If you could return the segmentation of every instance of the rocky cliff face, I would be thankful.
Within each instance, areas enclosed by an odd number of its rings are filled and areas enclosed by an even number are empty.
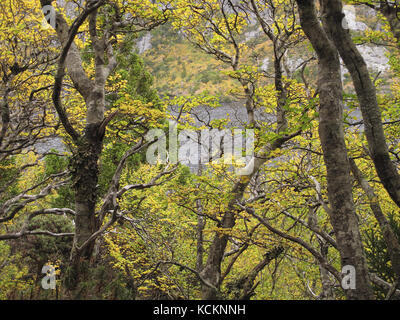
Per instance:
[[[176,32],[165,26],[163,30],[145,34],[137,42],[137,52],[145,57],[145,59],[155,78],[160,94],[174,95],[199,92],[206,88],[219,90],[218,83],[226,80],[222,75],[216,76],[215,72],[224,68],[215,65],[213,58],[197,52],[192,47],[181,35],[176,36]],[[365,7],[357,7],[348,5],[343,8],[347,18],[343,22],[344,26],[356,34],[371,30],[381,30],[382,26],[377,22],[375,10]],[[362,44],[359,48],[372,73],[381,73],[381,77],[385,77],[385,73],[389,70],[388,62],[389,62],[387,49],[381,46],[366,44]],[[306,48],[298,49],[287,56],[285,61],[287,72],[294,73],[310,55]],[[245,41],[255,43],[267,43],[265,36],[257,23],[253,20],[244,36]],[[265,55],[258,58],[260,70],[267,71],[272,69],[272,53],[264,48],[260,52]],[[157,56],[162,56],[164,67],[156,66],[162,60]],[[348,72],[343,68],[343,80]],[[204,67],[197,65],[195,61],[200,61]],[[177,60],[181,62],[177,64],[172,60]],[[206,68],[212,64],[213,68]],[[187,64],[184,68],[181,63]],[[192,87],[187,88],[188,84]]]

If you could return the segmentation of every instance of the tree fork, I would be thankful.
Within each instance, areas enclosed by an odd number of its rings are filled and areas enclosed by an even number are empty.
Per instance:
[[[334,230],[342,266],[350,265],[354,267],[356,272],[356,289],[345,289],[345,293],[348,299],[362,300],[367,299],[373,299],[368,270],[353,200],[350,172],[350,165],[345,140],[342,120],[343,116],[343,91],[341,79],[340,64],[338,53],[330,38],[326,25],[322,27],[318,19],[314,0],[297,0],[302,28],[309,39],[317,54],[319,62],[318,79],[318,85],[320,101],[320,119],[319,132],[325,162],[327,170],[328,196],[331,208],[328,213]]]

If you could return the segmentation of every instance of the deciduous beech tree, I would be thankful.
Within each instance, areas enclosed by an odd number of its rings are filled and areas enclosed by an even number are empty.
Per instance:
[[[0,294],[0,298],[155,299],[396,299],[400,297],[400,220],[398,216],[399,108],[400,67],[398,46],[397,1],[281,0],[144,0],[30,1],[12,0],[0,3],[0,77],[0,241]],[[202,137],[196,151],[203,148],[212,152],[194,168],[174,163],[175,130],[169,124],[174,119],[178,136]],[[387,48],[391,70],[372,76],[357,45],[375,44]],[[344,30],[342,4],[357,4],[360,12],[372,7],[379,15],[362,18],[366,26],[379,25],[384,29]],[[254,153],[225,149],[229,134],[240,128],[254,132]],[[57,268],[57,290],[45,290],[40,287],[42,264]],[[168,151],[151,163],[145,163],[145,154],[166,142]],[[355,289],[343,285],[343,266],[355,268]],[[147,140],[151,128],[167,137]],[[56,150],[44,145],[61,140]],[[210,143],[223,147],[214,154]],[[134,51],[139,42],[143,58]],[[349,71],[341,70],[340,56]]]
[[[136,32],[142,29],[150,29],[166,20],[165,12],[150,2],[146,3],[140,3],[132,2],[128,3],[100,0],[102,1],[86,1],[76,8],[76,16],[71,23],[67,23],[71,18],[55,9],[55,29],[61,47],[54,87],[52,96],[55,109],[65,131],[73,142],[73,154],[70,165],[73,187],[75,195],[75,226],[74,243],[71,255],[71,261],[73,268],[71,279],[71,286],[75,287],[80,278],[85,265],[92,259],[95,240],[121,217],[118,207],[117,199],[129,190],[137,188],[149,188],[157,182],[155,181],[145,185],[126,186],[120,189],[119,184],[120,176],[128,158],[146,146],[143,138],[133,138],[133,145],[125,154],[120,161],[110,183],[109,190],[100,206],[100,211],[95,211],[98,204],[98,191],[99,163],[103,149],[103,143],[107,126],[118,113],[118,107],[106,115],[107,109],[112,109],[106,103],[106,87],[107,81],[117,66],[118,49],[122,44],[121,33],[128,32]],[[64,107],[62,102],[63,80],[67,73],[70,79],[84,101],[85,119],[78,119],[85,124],[80,132],[72,123],[71,114]],[[85,70],[82,59],[82,54],[76,42],[77,33],[82,37],[84,45],[90,47],[93,53],[93,70]],[[43,0],[39,3],[44,8],[51,5],[52,1]],[[164,171],[156,180],[171,172]]]

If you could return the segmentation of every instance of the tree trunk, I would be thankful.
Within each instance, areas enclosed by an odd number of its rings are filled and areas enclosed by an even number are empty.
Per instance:
[[[242,285],[242,289],[240,293],[235,299],[242,300],[250,300],[255,294],[255,290],[259,283],[254,284],[258,275],[272,260],[276,259],[283,253],[284,249],[282,246],[277,246],[265,254],[263,260],[252,269],[247,276],[239,281]]]
[[[320,263],[319,262],[320,275],[321,277],[322,291],[319,297],[320,299],[325,300],[334,300],[334,290],[333,286],[331,282],[330,275],[329,271]],[[321,240],[319,241],[320,245],[320,252],[322,257],[328,261],[328,253],[330,245],[330,244],[324,241],[325,240]]]
[[[221,282],[221,265],[222,261],[228,241],[229,236],[225,234],[216,234],[213,240],[211,247],[209,248],[207,261],[200,275],[215,287],[212,289],[208,286],[202,285],[202,300],[214,300],[218,298],[218,292],[214,288],[219,289]],[[242,177],[235,185],[232,191],[232,199],[229,204],[227,211],[224,215],[218,227],[226,230],[230,230],[235,226],[236,220],[237,202],[242,200],[243,195],[254,174],[259,170],[266,161],[270,152],[280,148],[286,141],[290,139],[285,136],[264,147],[262,151],[262,156],[253,158],[254,167],[252,173]],[[285,118],[283,105],[286,103],[286,93],[283,87],[281,65],[279,59],[279,63],[275,63],[275,83],[278,96],[277,117],[278,129],[278,133],[287,129],[287,123]]]
[[[377,100],[376,89],[372,81],[365,61],[352,40],[349,30],[342,29],[342,21],[344,17],[342,2],[339,0],[320,0],[323,8],[323,19],[344,62],[351,75],[359,101],[365,128],[365,132],[368,143],[370,154],[374,163],[377,173],[383,185],[395,203],[400,207],[400,176],[393,162],[391,161],[382,124],[382,115]]]
[[[312,44],[319,58],[318,86],[320,101],[320,118],[319,133],[327,171],[328,197],[332,209],[328,211],[335,234],[342,266],[354,266],[356,273],[356,286],[355,290],[345,289],[345,293],[348,299],[372,299],[373,297],[369,281],[369,275],[355,211],[352,193],[352,186],[349,161],[344,136],[342,120],[343,114],[343,95],[339,57],[336,49],[318,20],[314,0],[297,0],[302,28]]]
[[[353,159],[350,159],[351,169],[355,178],[367,196],[369,200],[370,207],[376,219],[377,220],[387,247],[392,264],[392,267],[397,280],[397,289],[400,285],[400,246],[399,241],[388,220],[384,214],[381,207],[377,196],[374,190],[365,179]]]
[[[75,234],[70,259],[71,261],[72,273],[68,280],[70,289],[75,289],[81,279],[85,279],[85,275],[91,260],[95,242],[91,240],[89,244],[87,241],[100,227],[95,214],[95,209],[97,198],[97,188],[99,171],[98,162],[102,148],[102,138],[98,132],[99,125],[95,125],[91,124],[86,127],[85,135],[83,136],[71,161],[71,167],[75,197],[75,210],[76,214],[75,221]]]

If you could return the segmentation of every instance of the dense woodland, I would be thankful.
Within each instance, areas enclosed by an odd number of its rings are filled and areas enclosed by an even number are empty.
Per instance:
[[[3,0],[0,7],[0,299],[118,299],[289,300],[400,299],[400,1],[283,0]],[[203,130],[253,130],[254,150],[243,164],[225,150],[222,157],[191,166],[174,160],[173,151],[151,163],[147,156],[161,142],[171,147],[171,122],[178,132],[189,131],[200,135]],[[366,51],[382,52],[383,70],[375,70],[366,62]],[[237,173],[250,163],[253,169],[243,174]],[[147,138],[154,130],[162,135]],[[363,28],[350,27],[358,22]],[[230,156],[233,163],[223,161]]]

